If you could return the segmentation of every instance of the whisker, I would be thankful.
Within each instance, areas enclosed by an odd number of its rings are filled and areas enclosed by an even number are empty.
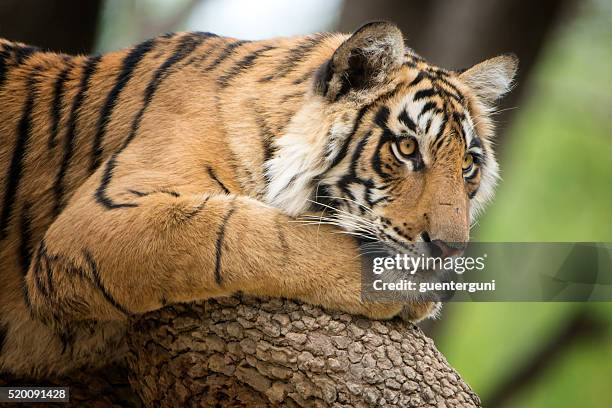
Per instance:
[[[357,256],[353,258],[353,259],[363,256],[371,254],[376,254],[381,252],[375,251],[369,251],[371,252],[367,252],[361,253]]]
[[[361,233],[357,233],[349,231],[336,231],[332,233],[339,234],[343,234],[356,236],[358,237],[372,239],[373,237]]]
[[[367,226],[361,225],[351,222],[347,222],[341,223],[337,220],[333,219],[326,220],[326,219],[314,221],[316,220],[312,220],[294,221],[292,222],[298,222],[302,225],[331,225],[340,227],[346,231],[347,226],[353,230],[347,232],[360,233],[366,233],[368,238],[376,239],[376,231],[372,229]]]
[[[476,227],[479,223],[479,221],[478,220],[474,220],[470,225],[469,228],[470,230]]]
[[[298,223],[302,225],[332,225],[340,227],[351,227],[357,229],[359,229],[370,232],[375,232],[365,226],[349,221],[342,223],[338,220],[332,219],[320,219],[322,220],[314,219],[311,220],[296,220],[291,222]]]
[[[348,216],[347,216],[343,214],[334,214],[334,217],[339,220],[343,222],[352,222],[357,223],[361,225],[367,226],[370,228],[376,229],[376,224],[369,220],[360,217]]]
[[[362,221],[371,223],[371,221],[366,220],[354,214],[349,213],[345,211],[328,205],[323,203],[318,202],[313,200],[308,199],[306,200],[319,205],[320,205],[326,208],[332,209],[334,211],[342,213],[349,217],[361,220]]]
[[[341,200],[345,200],[351,202],[368,211],[373,214],[373,210],[369,207],[365,205],[360,203],[355,200],[344,197],[330,196],[321,196],[317,195],[317,197],[337,199]]]
[[[377,238],[376,242],[370,242],[360,245],[360,248],[364,250],[377,249],[377,247],[379,247],[381,243],[381,241]]]
[[[509,107],[502,109],[497,109],[489,113],[492,115],[498,115],[505,112],[515,110],[519,108],[518,106],[512,106],[514,107]]]
[[[333,225],[336,225],[340,227],[344,227],[361,228],[372,232],[376,231],[375,225],[371,224],[367,224],[362,222],[358,219],[343,219],[337,218],[321,217],[311,216],[307,218],[305,217],[300,220],[296,220],[296,222],[305,222],[313,224],[317,223],[321,223]]]

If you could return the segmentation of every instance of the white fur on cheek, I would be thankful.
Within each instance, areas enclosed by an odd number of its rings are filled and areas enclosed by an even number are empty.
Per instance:
[[[273,159],[269,160],[266,166],[266,172],[270,181],[265,198],[267,203],[282,210],[288,215],[295,216],[305,211],[309,206],[314,187],[312,180],[322,172],[325,168],[324,158],[328,131],[330,126],[325,119],[323,102],[313,101],[300,110],[291,120],[284,135],[276,141],[277,153]]]

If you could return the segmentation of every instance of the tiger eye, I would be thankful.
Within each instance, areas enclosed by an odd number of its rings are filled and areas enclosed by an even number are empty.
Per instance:
[[[467,153],[464,158],[462,165],[462,169],[464,170],[468,170],[473,165],[474,159],[472,154],[471,153]]]
[[[405,156],[409,156],[415,152],[416,150],[417,145],[415,140],[411,138],[410,138],[402,140],[398,144],[398,149],[401,154]]]

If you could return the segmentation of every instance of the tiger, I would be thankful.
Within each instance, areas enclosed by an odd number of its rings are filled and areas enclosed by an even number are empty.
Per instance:
[[[389,302],[364,301],[361,295],[362,243],[375,241],[403,253],[417,242],[425,243],[445,254],[455,254],[468,239],[470,226],[492,197],[499,170],[493,149],[495,104],[512,86],[519,62],[512,53],[495,57],[463,70],[445,70],[429,63],[405,44],[401,30],[391,22],[370,22],[351,34],[327,33],[249,41],[202,32],[167,33],[124,50],[97,55],[70,56],[0,39],[0,263],[0,371],[37,378],[107,364],[123,357],[129,319],[174,304],[242,294],[259,297],[286,298],[375,319],[402,317],[415,322],[438,313],[439,301]]]

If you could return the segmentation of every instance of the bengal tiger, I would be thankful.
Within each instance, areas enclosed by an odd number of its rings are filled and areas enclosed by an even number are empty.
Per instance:
[[[244,41],[203,32],[165,34],[122,51],[90,56],[71,56],[43,51],[23,44],[0,40],[0,209],[0,371],[38,377],[110,362],[124,354],[124,334],[129,318],[168,305],[242,293],[251,295],[289,298],[382,320],[402,313],[415,322],[437,311],[437,302],[390,303],[361,301],[360,239],[372,239],[404,252],[415,242],[428,242],[447,253],[456,249],[448,243],[468,241],[470,224],[492,196],[499,169],[492,148],[494,102],[510,89],[518,64],[513,54],[496,57],[459,72],[432,66],[405,45],[400,29],[388,22],[368,23],[350,35],[325,33],[259,41]],[[322,223],[291,222],[323,209]]]

